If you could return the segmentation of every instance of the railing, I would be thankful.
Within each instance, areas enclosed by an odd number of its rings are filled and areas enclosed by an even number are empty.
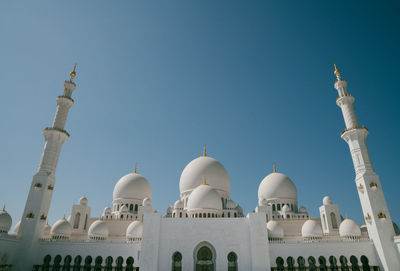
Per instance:
[[[3,271],[10,270],[12,266],[11,264],[0,264],[0,271]]]
[[[287,267],[283,267],[277,268],[279,267],[271,267],[271,271],[294,270],[332,270],[339,271],[343,270],[344,271],[348,271],[355,270],[354,267],[350,266],[344,266],[346,267],[338,266],[334,267],[328,266],[321,268],[316,266],[310,268],[310,266],[305,266],[303,267],[290,267],[292,268]],[[364,268],[362,267],[364,266],[358,266],[359,269],[357,270],[364,271],[380,271],[380,267],[378,266],[371,266]]]
[[[91,265],[90,267],[84,265],[76,266],[72,264],[72,265],[68,266],[60,265],[34,265],[33,267],[33,271],[57,271],[71,271],[75,270],[86,271],[109,270],[124,271],[126,270],[139,271],[139,267],[129,267],[123,266],[119,267],[115,266],[108,267],[110,266],[101,266]],[[0,267],[0,271],[5,270],[9,270],[7,269],[1,269],[1,265]]]

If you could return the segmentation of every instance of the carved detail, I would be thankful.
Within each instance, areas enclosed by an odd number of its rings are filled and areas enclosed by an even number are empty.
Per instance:
[[[27,214],[26,217],[27,218],[33,219],[34,218],[34,214],[31,212]]]
[[[43,213],[40,218],[42,220],[46,220],[47,219],[47,215],[46,217]]]
[[[54,187],[50,185],[48,185],[47,189],[50,190],[54,190]]]
[[[41,188],[42,186],[42,184],[40,183],[35,183],[34,187],[37,188]]]
[[[378,218],[382,219],[386,219],[386,215],[385,214],[381,212],[381,213],[378,214]]]
[[[371,182],[370,185],[371,188],[377,188],[377,184],[375,182]]]

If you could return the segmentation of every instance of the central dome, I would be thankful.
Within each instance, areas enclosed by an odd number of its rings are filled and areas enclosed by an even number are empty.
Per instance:
[[[214,188],[219,192],[223,191],[229,195],[230,191],[230,179],[228,174],[226,170],[222,164],[214,158],[206,156],[201,156],[191,161],[184,169],[181,175],[180,182],[180,193],[190,192],[197,187],[202,184],[204,176],[205,176],[207,180],[207,184]]]
[[[281,173],[275,172],[265,177],[259,186],[258,193],[258,197],[260,201],[264,199],[268,200],[273,199],[291,199],[297,201],[297,192],[296,188],[294,184],[289,177]]]
[[[146,179],[141,175],[137,173],[129,173],[120,179],[115,186],[113,193],[113,200],[124,199],[138,199],[142,200],[147,197],[152,198],[152,193],[150,185]]]

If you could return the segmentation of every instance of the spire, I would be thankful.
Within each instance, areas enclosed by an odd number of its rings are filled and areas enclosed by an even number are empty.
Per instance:
[[[207,185],[206,180],[206,176],[203,176],[203,185]]]
[[[6,211],[5,207],[6,208],[5,204],[4,203],[2,211]]]
[[[334,73],[336,76],[338,81],[342,80],[341,79],[340,72],[336,65],[336,63],[334,63],[334,70],[335,68]]]
[[[276,165],[277,164],[273,163],[273,173],[274,173],[278,172],[276,170]]]
[[[137,173],[137,163],[136,161],[134,168],[134,173]]]
[[[74,64],[74,66],[72,72],[70,72],[70,82],[73,82],[73,79],[76,75],[76,68],[77,64]]]
[[[203,151],[203,155],[204,157],[207,156],[206,151],[206,144],[204,144]]]

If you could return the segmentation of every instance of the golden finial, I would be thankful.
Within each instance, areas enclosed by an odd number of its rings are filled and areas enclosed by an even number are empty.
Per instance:
[[[64,213],[63,219],[65,220],[66,219],[66,215]]]
[[[338,80],[340,80],[340,72],[336,65],[336,63],[334,63],[334,70],[335,68],[334,73],[335,74]]]
[[[206,176],[203,176],[203,185],[207,185],[206,180]]]
[[[204,144],[203,151],[203,156],[207,156],[206,153],[206,144]]]
[[[74,64],[74,68],[73,69],[71,73],[70,71],[70,82],[72,82],[74,77],[76,76],[76,68],[77,64]]]
[[[134,168],[134,173],[137,173],[137,163],[136,161]]]
[[[346,212],[345,217],[345,219],[348,219],[348,214]]]
[[[48,220],[46,220],[46,225],[50,225],[48,223]]]
[[[6,211],[5,209],[6,207],[4,203],[3,208],[3,209],[1,210]]]
[[[273,173],[276,173],[276,165],[277,164],[273,163]]]

